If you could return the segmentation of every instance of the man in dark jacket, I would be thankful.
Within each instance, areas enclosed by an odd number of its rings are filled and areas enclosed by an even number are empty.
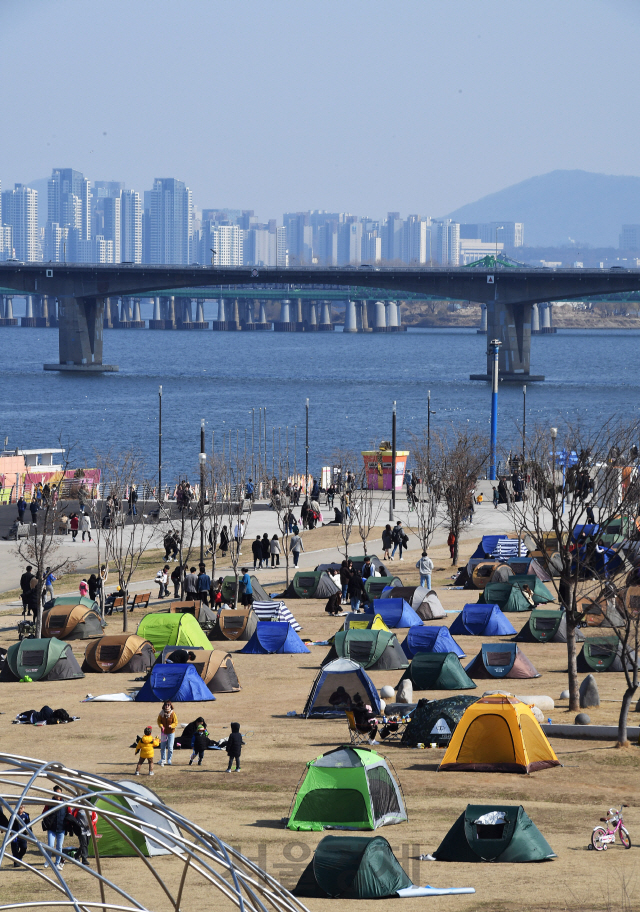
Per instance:
[[[25,616],[27,609],[29,600],[30,588],[30,583],[34,576],[32,572],[32,566],[28,565],[25,572],[22,575],[20,579],[20,584],[23,608],[23,617]]]
[[[350,600],[352,612],[357,613],[360,611],[360,605],[361,601],[366,601],[367,598],[365,589],[360,575],[357,571],[353,571],[349,580],[347,589]]]
[[[236,722],[231,722],[231,734],[227,740],[226,749],[229,758],[228,765],[226,772],[231,772],[231,768],[234,760],[236,765],[235,770],[236,772],[240,771],[240,763],[241,749],[244,742],[240,730],[240,724]]]
[[[252,543],[252,550],[254,565],[254,570],[262,568],[262,544],[260,535],[257,535],[255,540]]]
[[[211,579],[207,572],[204,564],[199,564],[199,573],[197,579],[197,596],[203,604],[208,606],[209,591],[211,587]]]
[[[49,856],[51,864],[55,864],[60,871],[63,867],[64,861],[62,854],[65,834],[65,820],[67,816],[67,808],[62,799],[62,790],[60,786],[54,786],[55,803],[51,805],[46,805],[42,812],[46,814],[42,819],[42,828],[47,833],[48,845],[49,849],[55,849],[57,854]],[[49,867],[49,862],[45,862],[44,868]]]

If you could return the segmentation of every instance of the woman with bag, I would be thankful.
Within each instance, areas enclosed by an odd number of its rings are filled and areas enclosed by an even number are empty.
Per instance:
[[[158,717],[157,722],[161,730],[160,746],[161,754],[160,766],[165,766],[165,753],[167,756],[167,761],[168,765],[172,765],[172,758],[174,746],[175,731],[178,723],[178,719],[171,702],[166,700]]]

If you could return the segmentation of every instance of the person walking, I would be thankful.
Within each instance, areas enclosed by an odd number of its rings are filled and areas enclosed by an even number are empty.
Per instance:
[[[160,766],[165,766],[165,754],[167,757],[167,761],[168,765],[172,765],[172,758],[174,746],[175,731],[178,723],[178,718],[175,712],[171,701],[165,701],[161,711],[157,718],[157,722],[161,730],[160,746],[161,754]]]
[[[31,587],[31,580],[35,578],[32,572],[32,566],[28,565],[25,571],[20,578],[21,598],[22,598],[23,610],[22,614],[24,618],[27,611],[29,603],[29,598]]]
[[[416,567],[419,571],[420,577],[420,585],[425,586],[429,591],[431,588],[431,577],[434,567],[432,560],[428,556],[426,549],[422,554],[420,560],[416,563]]]
[[[14,867],[20,867],[19,863],[26,853],[28,845],[26,835],[33,835],[29,828],[23,835],[17,835],[11,840],[11,847],[12,855],[14,859],[13,863]],[[30,821],[30,815],[24,809],[18,813],[12,828],[15,832],[23,826],[29,827]],[[8,819],[5,824],[8,825]]]
[[[340,579],[342,603],[347,603],[348,597],[348,585],[352,572],[350,568],[351,562],[345,559],[342,562],[340,570]]]
[[[211,579],[207,572],[204,564],[199,564],[199,573],[197,579],[197,596],[205,606],[209,605],[208,597],[211,586]]]
[[[249,501],[253,501],[254,497],[254,485],[251,477],[246,484],[246,497]]]
[[[402,552],[403,554],[403,548],[406,547],[405,542],[406,537],[400,520],[398,520],[392,531],[392,540],[394,545],[390,560],[393,560],[396,552],[399,548],[399,560],[403,561]]]
[[[72,533],[72,543],[76,543],[79,527],[79,519],[78,514],[74,512],[71,515],[69,525],[70,529]]]
[[[83,512],[80,518],[80,528],[82,532],[82,542],[86,541],[85,540],[85,534],[88,535],[89,542],[93,541],[92,540],[91,533],[91,518],[88,512]]]
[[[351,611],[359,614],[361,601],[366,601],[367,596],[361,576],[356,570],[351,575],[347,587],[348,595],[350,599]]]
[[[500,499],[498,490],[496,486],[493,486],[492,500],[494,508],[494,509],[498,509],[499,501]]]
[[[204,757],[204,753],[208,746],[208,732],[204,724],[200,723],[197,727],[192,740],[192,753],[189,761],[189,765],[192,765],[197,754],[198,756],[198,765],[201,765]]]
[[[68,807],[69,821],[74,835],[78,838],[79,846],[79,853],[83,865],[88,866],[90,865],[88,854],[88,842],[91,835],[91,829],[93,829],[93,834],[97,837],[97,812],[91,811],[91,819],[89,824],[87,812],[81,808],[74,808]]]
[[[47,567],[45,571],[45,580],[44,599],[45,603],[48,601],[52,601],[55,599],[53,585],[57,578],[55,576],[51,571],[51,567]]]
[[[257,535],[255,540],[252,543],[253,565],[254,570],[262,568],[262,544],[260,535]]]
[[[241,519],[239,523],[236,523],[234,530],[234,537],[236,544],[237,548],[237,552],[240,556],[241,550],[243,540],[245,532],[245,522]]]
[[[185,597],[186,601],[193,601],[197,599],[198,585],[198,578],[195,566],[192,566],[189,571],[184,580]]]
[[[265,532],[262,537],[261,542],[261,553],[262,565],[264,569],[267,569],[269,565],[270,551],[270,541],[267,533]]]
[[[228,739],[226,745],[226,751],[228,755],[228,766],[226,772],[230,774],[233,762],[235,759],[235,771],[238,772],[241,770],[240,761],[242,747],[244,743],[240,731],[240,724],[236,722],[231,722],[231,734]]]
[[[160,745],[160,739],[153,737],[151,727],[147,726],[144,730],[143,737],[138,739],[135,750],[135,752],[140,754],[135,771],[136,776],[140,775],[140,770],[146,759],[148,762],[150,776],[154,775],[153,767],[154,761],[154,749]]]
[[[383,559],[388,560],[392,559],[389,553],[393,543],[392,533],[392,529],[390,524],[386,524],[385,528],[382,533],[382,537]]]
[[[221,556],[225,558],[229,549],[229,535],[228,530],[226,525],[223,525],[220,534],[220,546]]]
[[[170,578],[174,588],[174,599],[179,599],[182,580],[186,574],[187,564],[185,563],[184,565],[178,564],[172,571]]]
[[[129,493],[128,502],[129,506],[128,515],[137,516],[137,506],[138,496],[136,486],[132,485]]]
[[[449,548],[452,561],[454,560],[455,551],[456,537],[452,530],[451,530],[447,539],[447,544]]]
[[[270,542],[271,567],[279,566],[280,562],[280,546],[277,534],[274,534]]]
[[[23,524],[25,512],[27,508],[27,503],[23,495],[21,495],[17,502],[18,518],[19,523]]]
[[[168,584],[168,575],[169,567],[165,564],[163,568],[159,569],[154,580],[159,587],[158,599],[162,599],[169,595]]]
[[[304,547],[301,536],[297,532],[292,535],[290,542],[290,550],[293,556],[294,566],[297,567],[301,550],[304,551]]]
[[[39,510],[39,503],[36,497],[33,497],[29,505],[29,509],[31,513],[31,521],[33,524],[37,524],[37,514]]]
[[[65,819],[67,815],[67,808],[63,800],[62,789],[57,784],[54,788],[53,804],[44,806],[43,813],[42,826],[47,835],[48,849],[55,849],[55,854],[48,853],[49,861],[44,864],[44,868],[55,865],[60,872],[64,865],[63,850],[65,831]]]

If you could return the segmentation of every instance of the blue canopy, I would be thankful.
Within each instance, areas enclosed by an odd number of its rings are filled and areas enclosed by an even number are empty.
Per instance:
[[[390,628],[396,628],[411,627],[424,624],[422,620],[413,608],[404,599],[398,598],[385,598],[383,599],[375,599],[372,606],[367,607],[368,613],[379,614],[386,625]]]
[[[309,653],[310,651],[301,640],[298,634],[288,622],[264,621],[258,623],[255,631],[245,646],[239,652],[246,654],[256,654]]]
[[[497,604],[467,604],[449,627],[450,633],[457,635],[490,636],[497,636],[516,635],[516,630]]]
[[[202,679],[193,664],[156,663],[152,669],[149,677],[135,698],[138,702],[163,702],[169,700],[173,702],[211,701],[216,699]]]
[[[402,644],[402,648],[406,656],[411,659],[418,653],[454,652],[459,658],[466,655],[451,635],[449,628],[442,626],[415,626],[410,628],[407,636]]]

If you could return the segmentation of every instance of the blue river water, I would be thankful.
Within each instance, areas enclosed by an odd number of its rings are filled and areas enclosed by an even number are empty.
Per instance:
[[[393,335],[237,333],[104,330],[104,362],[120,365],[119,373],[88,376],[43,372],[42,363],[58,361],[58,332],[51,329],[0,328],[0,444],[7,435],[10,447],[56,446],[59,439],[74,444],[73,464],[95,464],[95,452],[118,448],[139,450],[147,457],[150,476],[157,464],[158,386],[163,385],[163,481],[197,473],[201,417],[206,419],[207,451],[214,435],[216,452],[231,431],[233,450],[239,430],[240,451],[244,450],[245,428],[251,441],[251,410],[255,408],[256,436],[259,406],[267,409],[268,466],[270,463],[274,426],[277,452],[279,427],[282,450],[288,425],[290,461],[292,465],[295,433],[298,470],[304,466],[305,398],[310,399],[310,467],[317,470],[336,449],[364,450],[391,436],[392,401],[397,400],[398,448],[410,448],[410,435],[427,426],[427,391],[431,391],[432,430],[464,422],[489,433],[490,385],[469,380],[469,373],[484,371],[486,338],[473,329],[417,330]],[[547,379],[527,386],[527,426],[559,424],[565,417],[593,426],[614,413],[630,417],[640,404],[640,372],[638,365],[640,330],[564,331],[532,339],[531,370]],[[502,444],[519,439],[523,404],[522,386],[503,384],[499,395],[499,433]]]

